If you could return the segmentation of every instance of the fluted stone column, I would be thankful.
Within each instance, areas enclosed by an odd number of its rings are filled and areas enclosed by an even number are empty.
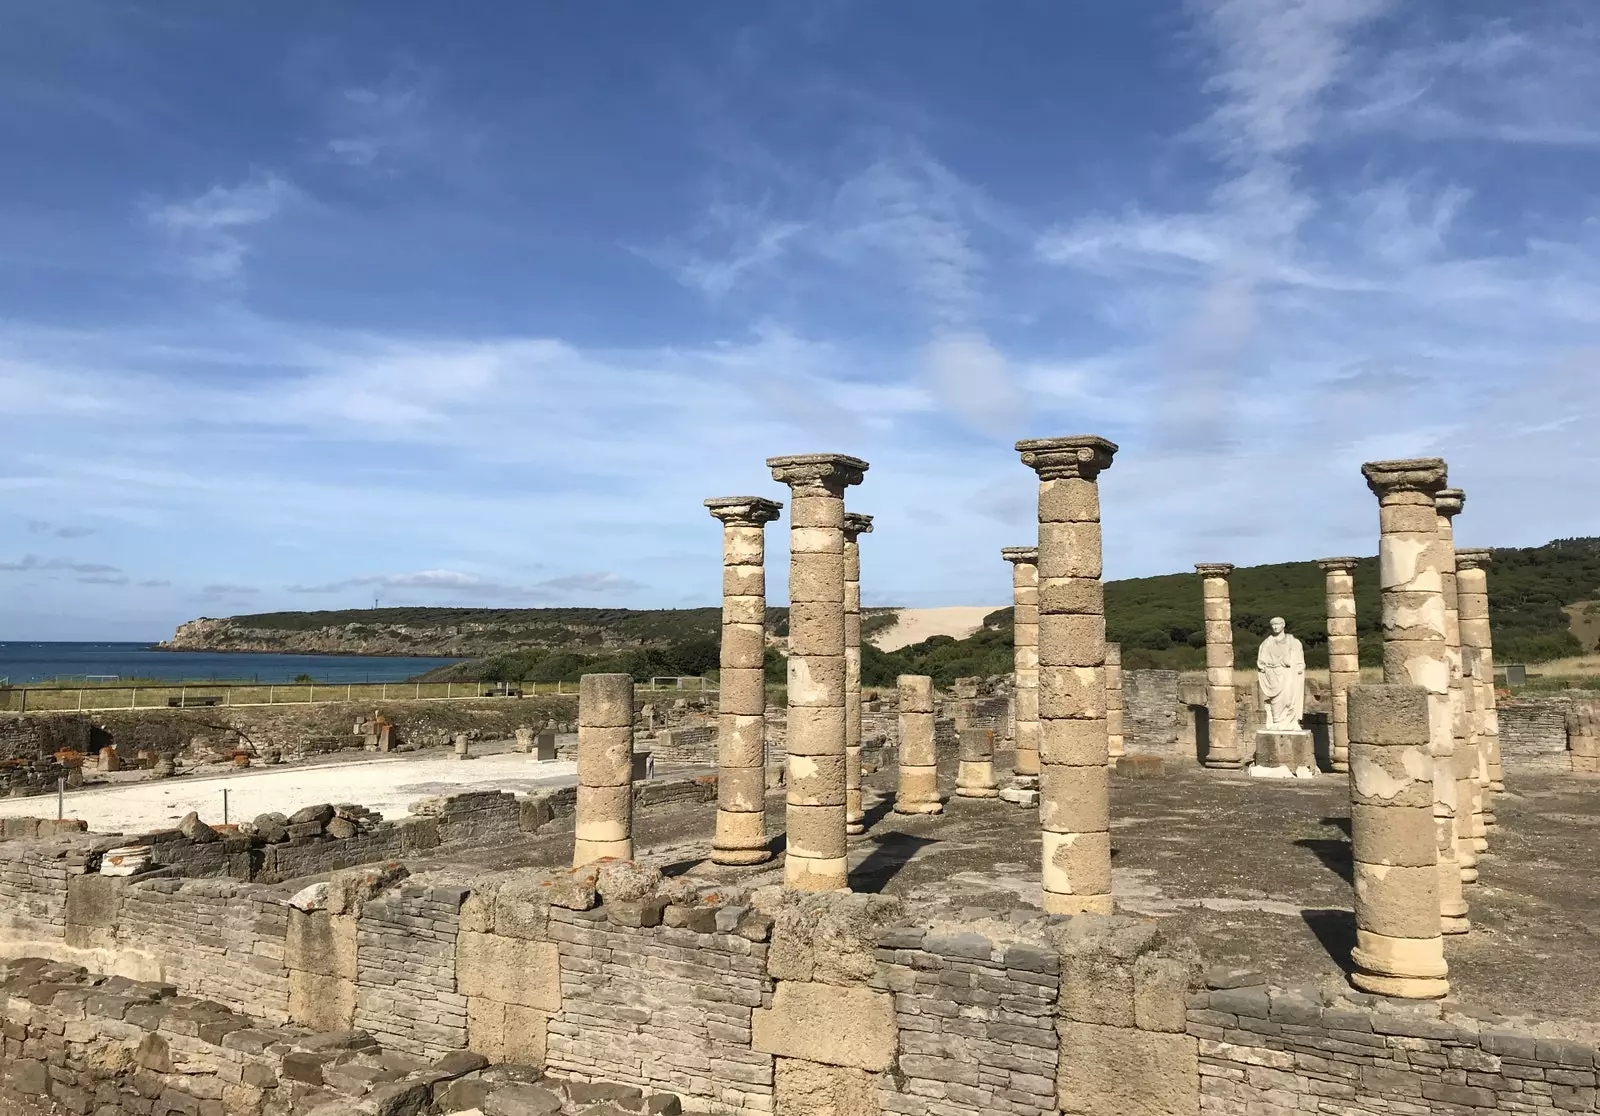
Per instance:
[[[846,685],[845,727],[846,731],[846,832],[853,835],[865,832],[865,818],[862,801],[861,764],[862,729],[860,684],[861,664],[861,608],[859,535],[872,532],[872,516],[847,512],[844,521],[844,618]]]
[[[1101,525],[1097,476],[1110,465],[1118,446],[1095,435],[1023,440],[1015,447],[1039,477],[1038,502],[1040,783],[1043,907],[1049,914],[1112,913],[1105,691],[1105,631]]]
[[[1487,570],[1493,559],[1488,549],[1457,550],[1457,591],[1462,645],[1475,651],[1473,678],[1476,690],[1474,709],[1475,728],[1478,741],[1478,781],[1485,790],[1483,815],[1486,829],[1494,827],[1493,792],[1504,789],[1501,780],[1498,726],[1487,583]]]
[[[1435,862],[1435,828],[1433,820],[1433,758],[1430,753],[1430,693],[1421,687],[1406,685],[1358,685],[1349,690],[1349,765],[1355,909],[1357,937],[1350,980],[1358,989],[1382,995],[1429,999],[1448,994],[1439,912],[1439,872]]]
[[[1239,743],[1236,695],[1234,684],[1234,658],[1229,577],[1235,566],[1227,563],[1202,563],[1194,567],[1202,579],[1207,685],[1208,748],[1204,762],[1208,768],[1241,768],[1247,759]]]
[[[959,730],[959,758],[956,794],[961,797],[982,798],[996,798],[999,793],[994,774],[992,730],[981,727],[967,727]]]
[[[575,844],[573,866],[578,867],[606,857],[632,859],[633,680],[629,674],[589,674],[580,678],[578,729],[578,781],[575,809]]]
[[[1420,685],[1429,692],[1430,752],[1434,762],[1434,814],[1441,922],[1444,933],[1464,933],[1470,929],[1462,887],[1455,826],[1456,796],[1452,710],[1449,692],[1450,672],[1445,635],[1444,580],[1445,548],[1438,531],[1433,496],[1446,485],[1446,465],[1440,458],[1371,462],[1361,467],[1371,490],[1378,496],[1381,528],[1379,561],[1384,643],[1384,675],[1386,683]]]
[[[704,501],[711,515],[723,524],[723,585],[718,724],[718,808],[712,859],[719,864],[744,865],[761,863],[771,858],[765,821],[765,620],[764,525],[779,518],[782,503],[761,497],[722,497]]]
[[[842,454],[817,454],[770,458],[767,462],[774,479],[791,487],[787,760],[787,826],[786,885],[813,891],[847,888],[844,582],[844,489],[861,482],[868,463]]]
[[[1124,700],[1120,643],[1108,642],[1106,646],[1106,708],[1108,751],[1108,759],[1112,765],[1125,754],[1124,729]]]
[[[1013,565],[1014,623],[1014,668],[1013,717],[1015,750],[1013,768],[1017,784],[1025,788],[1036,787],[1039,771],[1038,625],[1039,607],[1038,551],[1036,547],[1010,547],[1002,550],[1003,558]]]
[[[935,739],[935,717],[932,678],[926,676],[901,675],[897,678],[899,739],[898,750],[898,783],[894,811],[903,814],[938,814],[943,812],[937,784],[937,757]]]
[[[1330,762],[1334,771],[1346,771],[1348,764],[1348,689],[1359,682],[1360,667],[1353,572],[1358,560],[1352,557],[1334,557],[1319,560],[1318,564],[1324,572],[1329,656],[1330,690]]]
[[[1445,488],[1435,494],[1436,525],[1444,548],[1442,575],[1447,659],[1450,666],[1450,691],[1453,749],[1453,768],[1457,786],[1455,823],[1458,845],[1458,859],[1464,883],[1477,882],[1477,852],[1485,838],[1482,816],[1482,790],[1477,780],[1477,747],[1471,724],[1472,714],[1460,634],[1453,519],[1462,509],[1465,495],[1460,489]]]

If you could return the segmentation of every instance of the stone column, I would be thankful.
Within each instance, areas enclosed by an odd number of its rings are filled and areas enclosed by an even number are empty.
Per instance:
[[[1472,883],[1478,880],[1477,853],[1485,844],[1482,814],[1483,791],[1477,779],[1478,770],[1476,738],[1472,730],[1472,696],[1468,690],[1460,632],[1453,519],[1462,509],[1465,494],[1460,490],[1447,488],[1435,494],[1436,523],[1444,550],[1442,574],[1447,658],[1449,663],[1454,775],[1456,782],[1457,810],[1455,816],[1459,863],[1464,883]]]
[[[943,812],[937,784],[937,757],[935,739],[935,718],[932,679],[927,676],[902,675],[897,679],[899,740],[898,747],[898,785],[894,811],[903,814],[938,814]]]
[[[1017,785],[1027,789],[1036,788],[1039,773],[1038,616],[1039,584],[1036,547],[1009,547],[1002,550],[1003,558],[1013,565],[1014,645],[1013,731],[1015,748],[1013,770]]]
[[[961,797],[982,798],[998,797],[999,792],[994,775],[992,730],[981,727],[967,727],[959,730],[959,762],[956,794]]]
[[[1229,577],[1235,566],[1227,563],[1207,563],[1194,566],[1202,579],[1207,684],[1208,746],[1204,763],[1209,768],[1241,768],[1247,760],[1239,743],[1236,696],[1234,684],[1234,658]]]
[[[847,889],[844,583],[844,489],[862,481],[867,462],[834,453],[769,458],[767,462],[774,479],[791,487],[787,749],[787,849],[784,884],[808,891]]]
[[[1438,532],[1433,496],[1446,484],[1446,466],[1440,458],[1370,462],[1361,467],[1370,488],[1379,498],[1381,536],[1379,561],[1382,608],[1384,677],[1387,683],[1421,685],[1429,692],[1430,752],[1434,762],[1434,811],[1441,919],[1444,933],[1466,933],[1470,928],[1462,887],[1455,832],[1456,787],[1454,777],[1454,743],[1449,688],[1450,674],[1445,635],[1444,581],[1445,548]]]
[[[1578,698],[1573,700],[1569,706],[1566,718],[1571,773],[1575,775],[1588,776],[1600,775],[1600,700]]]
[[[1383,995],[1427,999],[1442,997],[1448,993],[1439,911],[1440,874],[1435,862],[1430,706],[1435,696],[1417,685],[1357,685],[1349,691],[1349,761],[1356,936],[1350,980],[1358,989]]]
[[[1318,564],[1325,573],[1325,588],[1330,680],[1330,762],[1334,771],[1347,771],[1348,741],[1348,689],[1359,682],[1359,656],[1353,572],[1358,560],[1350,556],[1319,559]]]
[[[605,858],[632,859],[633,680],[629,674],[589,674],[580,678],[578,729],[578,781],[575,810],[575,844],[573,862],[575,868]]]
[[[1099,437],[1085,435],[1018,441],[1023,462],[1039,474],[1038,505],[1040,782],[1043,906],[1048,914],[1112,913],[1105,691],[1105,632],[1101,526],[1097,476],[1111,464],[1117,445]]]
[[[779,518],[782,503],[761,497],[723,497],[704,501],[711,515],[723,524],[723,584],[718,723],[718,809],[712,858],[717,864],[742,865],[761,863],[771,858],[765,821],[765,622],[764,525]]]
[[[1496,825],[1491,792],[1504,790],[1500,766],[1499,741],[1487,583],[1487,570],[1493,559],[1488,549],[1457,550],[1457,593],[1462,645],[1476,652],[1473,667],[1473,680],[1475,687],[1474,717],[1478,748],[1478,781],[1485,791],[1483,815],[1486,829]]]
[[[861,608],[859,535],[872,532],[872,516],[847,512],[844,518],[844,622],[846,685],[845,702],[846,760],[846,833],[854,835],[864,833],[865,817],[862,804],[861,763],[861,743],[862,733],[860,684],[861,664]]]
[[[1124,729],[1124,700],[1120,643],[1108,642],[1106,646],[1106,712],[1109,762],[1113,767],[1117,760],[1125,754]]]

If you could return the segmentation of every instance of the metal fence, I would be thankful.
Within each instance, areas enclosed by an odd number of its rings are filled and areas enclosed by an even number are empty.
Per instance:
[[[160,708],[200,708],[404,700],[457,700],[492,697],[509,698],[554,694],[577,696],[579,682],[505,684],[450,682],[337,683],[173,683],[149,682],[140,684],[80,686],[0,686],[0,711],[105,711]],[[636,691],[716,694],[717,682],[705,678],[659,678],[636,685]]]

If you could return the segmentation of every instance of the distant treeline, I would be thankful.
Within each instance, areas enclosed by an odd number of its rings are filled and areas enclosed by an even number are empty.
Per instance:
[[[1489,575],[1494,651],[1499,662],[1540,662],[1590,651],[1573,634],[1563,607],[1600,597],[1600,538],[1560,539],[1540,547],[1495,549]],[[1204,638],[1198,575],[1186,573],[1110,582],[1106,586],[1108,639],[1122,643],[1124,667],[1196,670],[1204,667]],[[717,609],[686,610],[710,617],[711,631],[660,646],[594,654],[536,649],[514,651],[440,669],[425,677],[442,680],[572,681],[589,672],[627,672],[641,681],[653,676],[713,674],[718,668]],[[1282,616],[1304,645],[1308,667],[1327,667],[1325,575],[1314,561],[1239,568],[1230,576],[1237,666],[1250,669],[1273,616]],[[987,615],[979,631],[964,640],[941,636],[889,653],[864,644],[861,675],[865,686],[890,686],[899,674],[927,674],[943,685],[961,676],[991,676],[1011,671],[1013,616],[1009,607]],[[1380,602],[1376,558],[1364,558],[1354,570],[1361,658],[1371,665],[1381,661]],[[784,657],[769,649],[766,666],[769,682],[784,682]],[[786,610],[769,609],[768,628],[779,636],[787,634]],[[892,613],[879,613],[864,620],[865,633],[893,622]],[[622,613],[626,616],[659,616],[658,626],[667,627],[672,613]],[[621,610],[563,610],[588,614]]]

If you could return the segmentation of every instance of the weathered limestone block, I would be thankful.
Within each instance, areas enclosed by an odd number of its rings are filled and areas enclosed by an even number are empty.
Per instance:
[[[578,786],[576,800],[574,866],[579,867],[607,857],[632,859],[633,681],[627,674],[590,674],[580,679],[578,746]]]
[[[1588,776],[1600,775],[1600,701],[1588,699],[1573,699],[1567,713],[1567,728],[1571,770],[1573,774]]]
[[[1108,642],[1106,646],[1106,661],[1105,672],[1106,694],[1105,700],[1109,763],[1114,766],[1117,760],[1125,755],[1124,730],[1125,698],[1123,694],[1121,644]]]
[[[901,675],[897,681],[899,710],[898,783],[894,811],[905,814],[939,814],[943,809],[937,785],[937,754],[935,740],[935,717],[932,679],[927,676]]]
[[[458,991],[463,995],[550,1012],[560,1011],[561,1001],[558,945],[553,942],[532,941],[476,932],[460,932],[456,948],[456,978]]]
[[[771,858],[765,822],[765,613],[764,525],[778,518],[782,503],[759,497],[723,497],[705,501],[711,515],[723,523],[723,604],[718,727],[718,809],[712,859],[719,864],[742,865],[761,863]]]
[[[1391,685],[1421,685],[1428,691],[1436,854],[1442,927],[1446,934],[1469,932],[1468,908],[1464,898],[1456,832],[1457,788],[1455,776],[1454,721],[1450,690],[1451,671],[1447,648],[1444,569],[1448,553],[1439,533],[1435,496],[1446,484],[1446,464],[1436,457],[1367,463],[1361,467],[1370,489],[1379,497],[1380,533],[1379,569],[1384,637],[1384,680]]]
[[[1158,1033],[1062,1020],[1058,1025],[1061,1051],[1057,1079],[1060,1111],[1071,1116],[1197,1116],[1200,1110],[1200,1077],[1197,1039],[1185,1034]]]
[[[859,1069],[827,1065],[785,1057],[774,1062],[774,1111],[777,1116],[877,1116],[881,1111],[879,1100],[880,1076]]]
[[[1206,657],[1208,746],[1204,760],[1205,766],[1217,768],[1240,768],[1247,760],[1240,746],[1237,718],[1237,700],[1234,685],[1234,659],[1229,578],[1235,566],[1227,563],[1204,563],[1194,566],[1202,581],[1202,592]]]
[[[1472,673],[1476,691],[1473,713],[1478,741],[1479,783],[1485,789],[1484,820],[1486,828],[1496,824],[1491,795],[1504,790],[1501,763],[1486,571],[1492,560],[1491,552],[1485,549],[1457,550],[1457,591],[1462,647],[1476,652]]]
[[[867,462],[837,454],[811,454],[767,459],[774,479],[791,487],[790,585],[787,752],[792,771],[795,756],[846,757],[845,571],[844,566],[845,520],[843,493],[848,486],[861,483]],[[839,806],[809,804],[796,797],[793,778],[788,782],[786,884],[805,890],[830,890],[847,888],[845,777],[841,766]]]
[[[881,1072],[891,1068],[898,1045],[893,995],[864,988],[785,980],[776,986],[770,1009],[756,1008],[752,1014],[752,1047],[755,1051],[804,1061]]]
[[[468,1042],[471,1050],[482,1055],[495,1064],[527,1065],[543,1068],[546,1062],[549,1014],[539,1010],[479,997],[468,997]]]
[[[1352,952],[1351,983],[1366,992],[1429,1000],[1449,993],[1437,894],[1441,877],[1436,866],[1433,760],[1430,750],[1430,695],[1419,686],[1385,685],[1350,688],[1350,779],[1357,943]]]
[[[357,978],[357,919],[351,915],[335,914],[325,911],[305,911],[289,908],[283,963],[287,969],[338,977],[352,981]]]
[[[1329,704],[1330,720],[1330,764],[1335,772],[1345,772],[1348,767],[1348,725],[1347,690],[1359,681],[1359,656],[1353,572],[1358,560],[1351,557],[1333,557],[1319,560],[1318,564],[1325,573],[1325,591],[1329,652],[1330,690]]]
[[[1036,547],[1011,547],[1002,549],[1002,557],[1013,565],[1014,648],[1013,732],[1015,749],[1014,772],[1020,786],[1028,790],[1035,787],[1039,771],[1038,623],[1039,609],[1038,551]]]
[[[1454,817],[1458,861],[1464,884],[1477,881],[1477,851],[1486,846],[1482,788],[1478,781],[1478,742],[1474,727],[1476,694],[1467,682],[1467,670],[1459,623],[1459,597],[1453,521],[1464,505],[1464,493],[1458,489],[1443,489],[1435,494],[1436,525],[1444,551],[1441,579],[1445,611],[1446,654],[1450,670],[1449,693],[1452,722],[1453,770],[1457,807]]]
[[[91,873],[69,876],[67,882],[65,941],[69,947],[85,949],[109,949],[115,946],[125,884],[124,878]]]
[[[351,979],[301,970],[289,970],[289,1018],[291,1022],[317,1032],[335,1032],[353,1028],[357,1004],[357,982]]]
[[[845,516],[843,561],[845,582],[844,593],[844,621],[846,684],[845,704],[846,746],[845,766],[846,800],[846,829],[848,834],[860,834],[866,829],[862,798],[861,741],[862,737],[860,681],[861,653],[861,604],[859,536],[872,531],[872,516],[847,511]]]
[[[1043,906],[1049,914],[1110,913],[1112,908],[1105,705],[1105,629],[1098,475],[1111,464],[1116,445],[1095,435],[1023,440],[1016,445],[1024,463],[1038,473],[1039,687]]]
[[[960,750],[956,794],[963,797],[984,798],[997,797],[999,792],[994,773],[993,753],[993,731],[986,728],[964,728],[959,731]]]

